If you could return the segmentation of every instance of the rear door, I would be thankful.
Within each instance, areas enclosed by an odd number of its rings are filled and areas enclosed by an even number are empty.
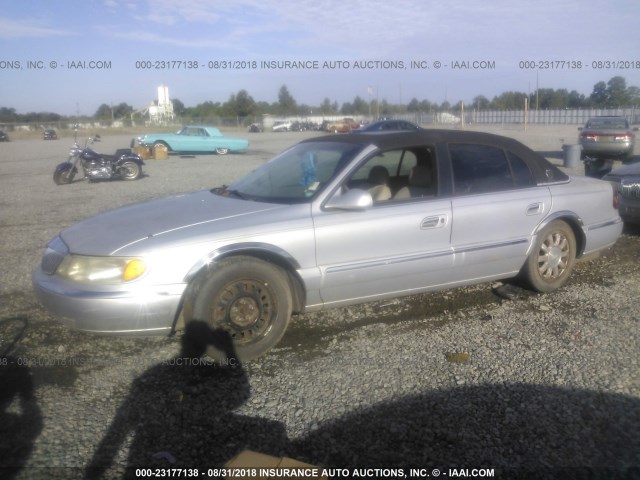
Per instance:
[[[518,272],[525,261],[534,231],[551,208],[551,197],[548,187],[536,185],[533,175],[525,161],[510,151],[490,145],[459,143],[449,145],[454,187],[454,195],[452,201],[452,246],[455,255],[454,264],[456,278],[462,279],[480,279]]]

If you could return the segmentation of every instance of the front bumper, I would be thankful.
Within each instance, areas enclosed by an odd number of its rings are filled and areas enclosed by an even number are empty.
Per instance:
[[[165,335],[169,334],[175,321],[186,284],[166,285],[127,290],[84,290],[76,284],[53,275],[48,275],[39,268],[33,273],[32,282],[37,298],[48,311],[60,316],[63,323],[79,330],[93,333],[109,335]]]

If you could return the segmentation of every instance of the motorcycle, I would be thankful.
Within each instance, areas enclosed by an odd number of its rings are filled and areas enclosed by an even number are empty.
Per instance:
[[[53,179],[58,186],[71,183],[78,172],[78,163],[80,163],[85,178],[91,181],[119,178],[125,180],[136,180],[141,176],[144,163],[141,157],[128,149],[118,149],[114,155],[99,154],[87,146],[100,141],[100,136],[90,137],[85,141],[84,147],[80,147],[77,141],[77,128],[74,137],[74,145],[70,148],[68,161],[58,164],[54,172]]]

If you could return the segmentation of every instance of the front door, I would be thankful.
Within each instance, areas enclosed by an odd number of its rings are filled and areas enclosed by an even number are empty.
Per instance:
[[[366,183],[372,171],[377,172],[382,165],[390,173],[386,183],[392,186],[390,198],[383,198],[367,209],[358,211],[343,211],[318,208],[313,217],[316,239],[316,258],[322,275],[321,296],[324,303],[332,306],[423,291],[428,287],[447,284],[450,280],[453,260],[450,243],[452,223],[451,198],[438,198],[435,174],[430,190],[409,189],[415,194],[397,196],[399,191],[411,187],[411,172],[420,164],[435,169],[435,159],[431,156],[432,149],[421,148],[386,152],[376,155],[354,172],[335,195],[339,195],[347,189],[371,189],[381,186]],[[380,182],[380,176],[376,173],[376,183]]]

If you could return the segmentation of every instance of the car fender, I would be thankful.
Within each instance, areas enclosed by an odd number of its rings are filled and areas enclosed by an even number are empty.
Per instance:
[[[222,259],[230,256],[239,255],[251,256],[274,264],[279,266],[285,270],[289,276],[291,282],[294,301],[294,309],[298,311],[304,307],[305,293],[305,284],[298,271],[301,267],[297,260],[291,255],[283,249],[271,244],[259,242],[244,242],[224,246],[213,251],[203,257],[195,264],[190,268],[184,280],[186,284],[190,284],[203,273],[208,269],[214,269],[216,263]]]

